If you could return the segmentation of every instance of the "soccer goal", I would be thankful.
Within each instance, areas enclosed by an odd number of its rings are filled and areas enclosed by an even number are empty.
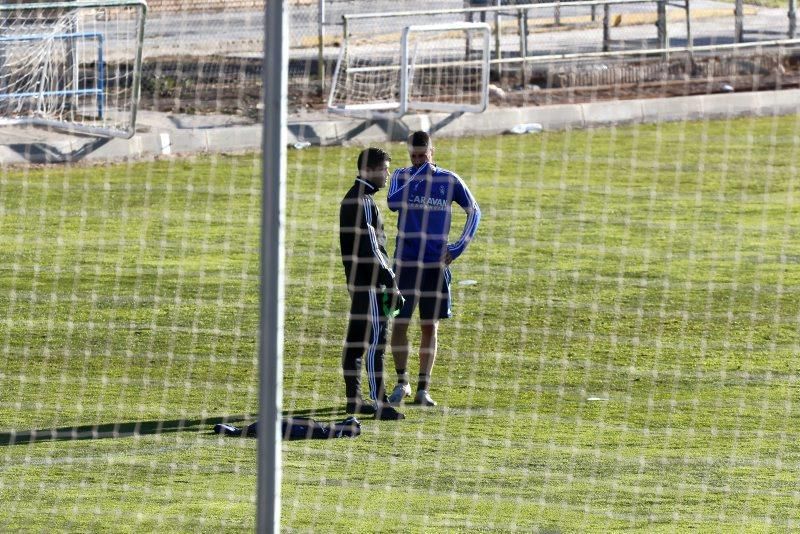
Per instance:
[[[412,25],[404,28],[397,43],[383,46],[347,40],[342,48],[334,75],[328,103],[328,111],[352,116],[368,118],[400,117],[409,111],[482,112],[487,107],[491,32],[488,25],[480,23],[454,23],[431,25]]]
[[[142,0],[107,0],[48,3],[0,5],[0,124],[29,124],[110,137],[130,137],[134,134],[140,84],[141,62],[146,3]]]

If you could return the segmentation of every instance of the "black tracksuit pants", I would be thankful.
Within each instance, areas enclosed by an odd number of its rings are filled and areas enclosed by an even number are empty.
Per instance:
[[[351,306],[342,362],[346,392],[347,402],[358,402],[361,398],[361,377],[362,359],[366,364],[369,386],[370,398],[374,401],[384,402],[386,398],[383,374],[383,362],[385,349],[388,320],[383,314],[378,301],[378,296],[374,288],[366,291],[356,291],[351,294]]]

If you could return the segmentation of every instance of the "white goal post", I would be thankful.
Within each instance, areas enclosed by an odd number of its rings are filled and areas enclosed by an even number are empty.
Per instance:
[[[134,133],[141,81],[142,47],[147,4],[144,0],[81,0],[73,2],[25,3],[0,5],[0,125],[27,124],[108,137],[131,137]]]
[[[328,111],[335,113],[364,118],[397,118],[411,111],[471,112],[478,113],[484,111],[488,103],[490,44],[491,29],[484,23],[448,23],[432,25],[412,25],[404,27],[398,40],[388,46],[345,39],[334,74],[328,101]]]

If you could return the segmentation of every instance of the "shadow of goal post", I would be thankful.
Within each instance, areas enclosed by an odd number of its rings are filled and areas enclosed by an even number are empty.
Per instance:
[[[0,125],[31,125],[106,137],[130,138],[134,135],[141,81],[142,47],[147,6],[144,0],[92,0],[77,2],[6,3],[0,6]]]

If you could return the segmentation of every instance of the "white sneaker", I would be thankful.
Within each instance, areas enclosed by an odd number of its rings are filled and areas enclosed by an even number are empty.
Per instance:
[[[436,406],[437,404],[430,396],[427,390],[418,390],[415,396],[414,403],[419,405],[426,406]]]
[[[399,406],[403,399],[411,396],[411,387],[408,383],[404,384],[398,383],[395,387],[392,393],[388,398],[388,403],[393,406]]]

